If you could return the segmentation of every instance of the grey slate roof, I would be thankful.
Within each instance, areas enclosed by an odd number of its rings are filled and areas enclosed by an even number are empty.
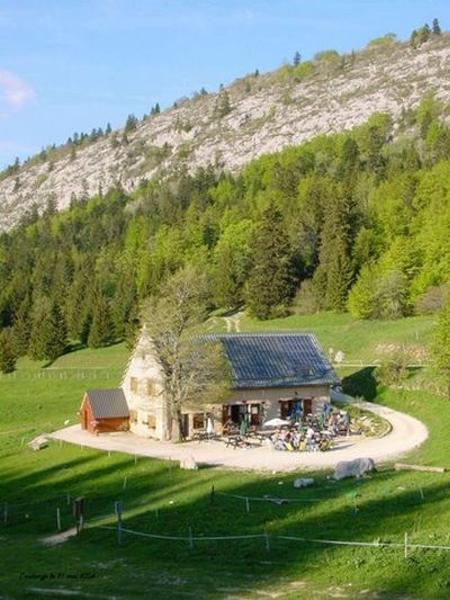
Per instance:
[[[208,340],[221,342],[231,367],[234,389],[290,387],[305,385],[335,384],[339,383],[339,379],[320,347],[318,342],[314,335],[310,333],[287,332],[289,333],[258,333],[212,334],[205,336]]]
[[[128,406],[122,389],[100,389],[96,390],[87,390],[86,394],[89,400],[94,418],[113,418],[128,417],[129,413]]]

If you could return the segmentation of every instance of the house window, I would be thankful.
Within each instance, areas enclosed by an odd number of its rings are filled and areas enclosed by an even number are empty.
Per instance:
[[[130,410],[129,413],[130,422],[135,423],[137,423],[137,411],[133,410]]]
[[[156,387],[155,382],[153,379],[147,379],[146,382],[146,386],[147,394],[150,396],[154,396],[156,391]]]
[[[154,429],[156,428],[156,418],[154,415],[150,415],[149,413],[148,418],[148,427]]]
[[[138,389],[138,379],[135,377],[130,377],[130,390],[135,393],[137,393]]]
[[[205,426],[205,417],[204,413],[195,413],[193,416],[193,429],[203,429]]]

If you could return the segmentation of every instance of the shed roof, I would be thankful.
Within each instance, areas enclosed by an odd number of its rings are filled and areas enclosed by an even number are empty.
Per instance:
[[[225,354],[230,363],[233,381],[232,387],[236,389],[251,388],[261,388],[292,387],[304,385],[331,385],[339,383],[339,379],[323,352],[315,336],[311,333],[287,332],[289,333],[261,333],[211,334],[206,337],[213,341],[220,341],[224,348]]]
[[[87,390],[86,394],[90,404],[94,418],[124,418],[129,416],[128,406],[122,389],[98,389],[96,390]]]

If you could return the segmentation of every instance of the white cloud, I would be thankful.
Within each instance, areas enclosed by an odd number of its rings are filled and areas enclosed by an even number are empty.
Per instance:
[[[36,97],[36,93],[30,85],[18,76],[4,69],[0,69],[0,95],[8,106],[14,109],[19,109],[35,99]]]

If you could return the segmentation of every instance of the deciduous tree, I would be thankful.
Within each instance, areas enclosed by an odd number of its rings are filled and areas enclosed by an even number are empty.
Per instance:
[[[169,428],[172,440],[179,440],[182,429],[182,407],[187,402],[200,405],[204,402],[213,403],[223,398],[228,388],[228,375],[227,364],[220,347],[210,342],[203,341],[196,337],[207,314],[207,288],[205,275],[190,266],[174,274],[163,286],[160,295],[151,297],[144,311],[145,335],[149,336],[154,348],[156,358],[162,369],[165,394],[169,416]]]
[[[450,400],[450,301],[448,301],[439,316],[438,321],[434,332],[433,351],[436,366],[443,375],[447,383],[448,397]]]

